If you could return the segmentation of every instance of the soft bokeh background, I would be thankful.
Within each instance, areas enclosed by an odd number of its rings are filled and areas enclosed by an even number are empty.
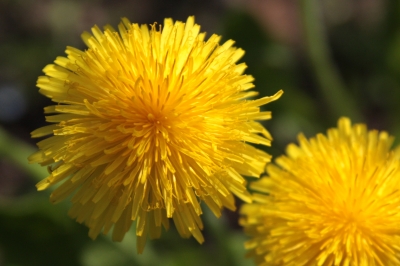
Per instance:
[[[355,122],[366,122],[369,127],[388,131],[400,139],[400,103],[400,0],[177,0],[173,1],[151,0],[0,0],[0,265],[77,265],[88,266],[133,265],[253,265],[252,261],[244,258],[243,242],[246,238],[237,223],[238,213],[226,211],[219,220],[206,210],[204,216],[206,241],[202,246],[192,239],[181,239],[173,227],[159,239],[148,243],[143,255],[136,255],[135,238],[132,233],[121,243],[113,243],[107,235],[93,242],[88,237],[86,228],[67,217],[68,202],[53,206],[48,201],[49,192],[36,192],[34,184],[46,175],[46,170],[34,165],[28,165],[26,157],[35,149],[35,140],[30,139],[30,131],[44,125],[43,107],[50,105],[50,101],[38,93],[35,83],[43,68],[64,52],[66,45],[85,49],[80,37],[81,32],[89,29],[95,24],[102,26],[108,23],[115,26],[124,15],[136,23],[162,23],[165,17],[186,21],[188,15],[195,15],[197,21],[208,34],[217,33],[226,39],[234,39],[237,46],[247,50],[243,60],[248,66],[247,72],[256,78],[255,85],[261,96],[271,95],[281,88],[286,92],[279,101],[270,104],[265,108],[273,111],[273,120],[264,123],[274,136],[273,147],[267,150],[275,156],[283,153],[286,145],[296,140],[296,136],[300,131],[310,136],[334,126],[340,115],[349,116]]]

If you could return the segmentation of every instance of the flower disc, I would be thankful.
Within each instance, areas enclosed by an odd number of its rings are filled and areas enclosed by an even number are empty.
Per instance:
[[[303,135],[299,135],[299,146],[290,143],[287,149],[287,154],[277,158],[276,165],[271,164],[266,167],[268,175],[250,185],[256,192],[253,204],[245,204],[241,210],[243,216],[240,221],[252,239],[245,244],[250,251],[248,255],[254,257],[258,265],[363,265],[374,266],[400,265],[400,149],[390,150],[394,139],[385,132],[368,131],[364,124],[351,125],[350,119],[341,118],[338,123],[338,128],[329,129],[327,135],[319,134],[308,141]]]
[[[37,85],[42,93],[58,104],[45,108],[46,120],[54,124],[37,129],[31,133],[33,137],[52,135],[38,143],[40,150],[29,158],[30,162],[37,162],[43,165],[51,165],[51,175],[36,185],[40,191],[63,180],[63,182],[51,195],[51,202],[60,202],[72,194],[72,207],[69,214],[79,222],[84,222],[90,228],[89,235],[95,239],[100,232],[107,233],[114,225],[113,240],[120,241],[131,226],[132,221],[136,221],[136,234],[138,238],[138,251],[142,252],[148,233],[152,239],[161,235],[161,225],[167,228],[170,217],[183,237],[194,236],[199,242],[203,242],[200,200],[203,201],[218,217],[223,207],[235,210],[234,194],[246,201],[251,201],[242,175],[258,177],[271,156],[246,143],[270,145],[271,137],[261,124],[254,121],[270,119],[270,112],[260,111],[260,106],[278,98],[282,93],[256,100],[245,100],[257,93],[248,90],[253,87],[251,76],[243,75],[245,64],[236,64],[245,51],[233,47],[231,39],[219,46],[220,36],[212,35],[207,41],[193,17],[189,17],[186,23],[165,20],[163,27],[132,24],[125,18],[118,27],[119,33],[107,25],[103,33],[97,26],[92,29],[93,35],[85,32],[82,37],[88,48],[85,52],[68,46],[67,57],[58,57],[53,64],[44,67],[45,76],[39,77]]]

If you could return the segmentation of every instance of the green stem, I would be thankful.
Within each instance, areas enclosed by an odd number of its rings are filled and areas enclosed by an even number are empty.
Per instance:
[[[48,173],[45,167],[43,167],[37,164],[29,164],[27,159],[30,155],[36,151],[32,146],[16,139],[8,134],[1,126],[0,129],[0,155],[4,155],[18,165],[22,169],[32,176],[35,180],[39,181],[48,176]]]
[[[322,20],[319,13],[319,0],[301,0],[300,4],[307,52],[314,69],[319,88],[326,102],[331,113],[336,119],[341,116],[348,116],[353,120],[360,121],[363,117],[350,93],[348,93],[344,83],[332,61],[330,50],[328,46],[327,37],[323,28]]]
[[[107,241],[118,248],[124,255],[136,264],[145,266],[158,265],[162,265],[162,258],[156,252],[152,245],[151,241],[147,241],[143,254],[136,254],[136,234],[134,228],[131,228],[126,234],[122,242],[113,242],[110,233],[104,237]]]
[[[229,229],[227,222],[224,216],[217,218],[207,207],[203,205],[203,217],[205,225],[205,228],[207,228],[213,237],[218,249],[219,256],[215,258],[215,265],[238,265],[242,266],[247,265],[252,261],[245,258],[245,254],[244,245],[245,238],[243,234],[238,234]]]

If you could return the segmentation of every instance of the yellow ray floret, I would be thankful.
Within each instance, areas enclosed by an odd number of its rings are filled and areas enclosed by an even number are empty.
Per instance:
[[[267,168],[267,176],[251,184],[251,188],[256,191],[253,203],[244,205],[241,210],[242,217],[240,222],[252,239],[246,243],[246,248],[250,250],[248,255],[255,258],[257,265],[316,265],[391,266],[400,265],[400,173],[399,148],[390,150],[394,138],[385,133],[374,130],[368,131],[364,124],[351,125],[350,119],[341,118],[338,123],[338,127],[328,130],[327,135],[319,134],[315,137],[307,140],[303,135],[299,134],[299,146],[290,143],[287,149],[287,154],[277,158],[276,165],[270,164]]]
[[[32,131],[32,137],[50,136],[38,143],[39,150],[29,158],[30,162],[51,165],[51,174],[36,185],[40,191],[60,182],[62,183],[51,195],[51,202],[59,202],[71,195],[73,205],[69,214],[79,222],[84,223],[90,228],[89,235],[95,239],[101,231],[106,234],[113,226],[113,239],[120,242],[135,220],[138,240],[138,251],[142,252],[147,236],[159,238],[162,226],[168,229],[170,217],[183,237],[194,236],[199,242],[203,242],[200,200],[202,201],[219,217],[222,208],[235,209],[233,194],[248,202],[252,199],[246,189],[246,183],[242,175],[258,177],[270,158],[268,154],[255,148],[247,143],[270,145],[271,138],[268,132],[257,120],[268,120],[271,116],[270,112],[259,110],[261,106],[279,98],[282,92],[256,100],[247,100],[257,93],[248,90],[254,87],[252,77],[244,74],[245,64],[235,64],[245,52],[234,47],[231,39],[220,46],[220,36],[213,35],[207,40],[192,16],[185,23],[165,19],[163,27],[132,24],[125,18],[118,27],[119,33],[108,26],[103,32],[96,26],[92,28],[92,33],[83,33],[82,37],[88,48],[85,52],[68,46],[67,57],[58,57],[54,64],[44,67],[45,76],[39,77],[37,85],[42,93],[58,104],[45,108],[46,121],[54,124]]]

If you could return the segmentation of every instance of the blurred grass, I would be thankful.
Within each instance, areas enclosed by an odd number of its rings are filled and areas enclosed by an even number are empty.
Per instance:
[[[318,84],[317,88],[319,89],[324,101],[328,105],[329,116],[334,118],[333,123],[335,122],[338,117],[346,116],[353,120],[358,121],[362,120],[362,116],[361,112],[358,108],[355,100],[347,89],[340,75],[332,61],[330,51],[321,13],[319,12],[320,8],[320,1],[316,0],[300,0],[301,9],[300,7],[303,29],[305,37],[305,46],[309,56]]]
[[[37,150],[30,145],[16,139],[8,135],[6,131],[0,126],[0,156],[7,157],[13,161],[22,169],[33,178],[37,181],[39,181],[48,176],[47,168],[41,166],[37,164],[27,164],[27,158]]]

